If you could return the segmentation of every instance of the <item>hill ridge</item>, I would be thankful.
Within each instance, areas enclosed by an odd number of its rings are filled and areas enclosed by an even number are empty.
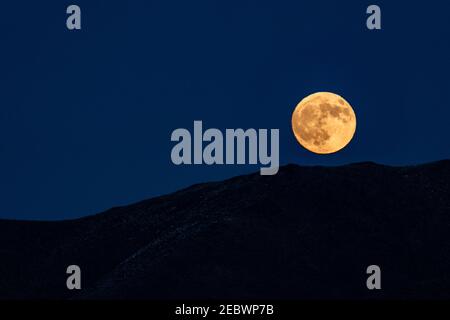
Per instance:
[[[31,298],[113,299],[120,298],[190,299],[197,298],[272,298],[276,299],[319,298],[450,298],[450,279],[447,275],[450,265],[450,196],[450,161],[446,160],[417,166],[395,167],[366,163],[332,167],[285,165],[276,176],[263,176],[253,173],[221,181],[195,185],[170,194],[111,209],[99,214],[74,220],[32,222],[26,221],[0,220],[0,251],[2,258],[0,284],[0,298],[16,299]],[[365,289],[365,267],[375,263],[383,270],[383,292],[376,294]],[[83,291],[74,293],[65,288],[65,270],[69,264],[79,264],[83,275]]]

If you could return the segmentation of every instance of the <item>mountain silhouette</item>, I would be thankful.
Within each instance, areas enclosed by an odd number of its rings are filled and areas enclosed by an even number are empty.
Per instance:
[[[276,176],[262,176],[257,173],[233,178],[220,182],[198,184],[172,194],[113,209],[93,216],[67,221],[24,221],[0,220],[0,298],[7,299],[250,299],[319,299],[450,298],[450,161],[445,160],[417,166],[391,167],[368,162],[336,167],[304,167],[293,165],[282,166]],[[74,263],[82,269],[82,290],[69,291],[66,287],[66,268]],[[370,264],[381,267],[381,290],[368,290],[366,286],[367,268]]]

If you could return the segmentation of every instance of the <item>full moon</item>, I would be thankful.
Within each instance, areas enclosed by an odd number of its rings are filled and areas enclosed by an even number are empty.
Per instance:
[[[319,92],[310,95],[303,99],[296,107],[292,115],[292,129],[297,140],[303,147],[312,152],[319,154],[328,154],[336,152],[345,147],[352,139],[356,129],[356,116],[350,104],[342,97],[336,94],[327,92]]]

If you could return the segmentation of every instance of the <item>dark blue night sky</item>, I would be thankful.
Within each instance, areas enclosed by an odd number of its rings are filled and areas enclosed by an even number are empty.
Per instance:
[[[363,161],[373,161],[391,165],[414,164],[450,157],[450,101],[450,26],[448,18],[450,3],[442,1],[427,1],[419,5],[411,1],[375,1],[382,9],[382,31],[369,31],[366,27],[366,8],[373,2],[320,0],[310,1],[218,1],[206,0],[184,1],[91,1],[4,1],[1,6],[0,27],[1,43],[0,58],[0,217],[20,219],[65,219],[96,213],[111,207],[123,205],[170,192],[195,183],[221,179],[258,170],[260,166],[174,166],[170,159],[170,132],[179,127],[192,128],[193,120],[202,120],[205,127],[226,128],[280,128],[280,163],[335,165]],[[352,104],[358,119],[357,133],[348,147],[336,154],[321,157],[299,147],[291,132],[290,123],[292,110],[303,97],[318,90],[339,93]],[[66,30],[66,7],[74,2],[82,8],[82,31]]]

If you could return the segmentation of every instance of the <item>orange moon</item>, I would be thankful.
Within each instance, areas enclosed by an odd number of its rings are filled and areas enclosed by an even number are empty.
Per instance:
[[[292,129],[297,140],[303,147],[312,152],[319,154],[328,154],[337,152],[346,146],[353,138],[356,128],[356,116],[352,107],[344,98],[336,94],[328,92],[317,92],[306,97],[297,105],[292,115]]]

